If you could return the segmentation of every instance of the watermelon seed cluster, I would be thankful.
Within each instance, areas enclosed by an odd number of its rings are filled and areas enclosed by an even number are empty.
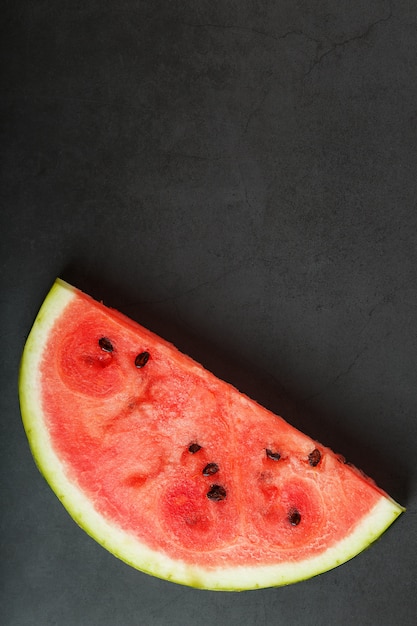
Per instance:
[[[147,363],[150,357],[150,353],[147,351],[143,351],[136,356],[134,363],[136,368],[140,369],[144,367]],[[98,341],[99,346],[104,352],[111,353],[115,350],[111,341],[108,337],[102,336]]]
[[[208,499],[215,501],[221,501],[225,499],[227,494],[225,489],[222,485],[216,484],[212,484],[210,488],[206,495]],[[218,464],[214,462],[211,462],[206,465],[202,471],[203,476],[207,477],[216,474],[219,470]],[[202,446],[195,442],[194,442],[189,445],[188,450],[191,454],[194,454],[201,450]]]
[[[301,521],[301,515],[299,511],[293,506],[288,512],[288,520],[292,526],[298,526]],[[316,467],[320,462],[322,457],[321,453],[319,449],[315,448],[312,452],[308,454],[308,462],[312,467]],[[273,461],[278,461],[281,459],[281,455],[278,451],[274,451],[267,447],[265,450],[267,458],[271,459]]]

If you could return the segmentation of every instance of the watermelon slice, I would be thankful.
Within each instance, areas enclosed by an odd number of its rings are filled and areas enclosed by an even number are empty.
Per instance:
[[[113,554],[144,572],[182,584],[214,590],[240,590],[289,584],[324,572],[352,558],[380,536],[404,509],[358,470],[344,463],[343,459],[219,379],[155,334],[58,279],[44,302],[27,341],[22,360],[19,386],[22,418],[34,457],[47,481],[77,523]]]

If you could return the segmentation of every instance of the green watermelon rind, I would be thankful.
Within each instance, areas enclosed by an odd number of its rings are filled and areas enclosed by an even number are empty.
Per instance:
[[[122,530],[99,513],[92,502],[67,475],[64,465],[54,451],[43,417],[41,394],[40,366],[43,356],[43,349],[54,324],[74,297],[79,293],[77,289],[58,278],[46,298],[37,316],[24,348],[19,375],[19,394],[23,422],[33,456],[40,471],[68,512],[78,525],[107,550],[126,563],[141,571],[166,580],[198,588],[227,591],[240,591],[259,588],[282,586],[310,578],[334,568],[351,559],[377,540],[405,509],[387,495],[382,495],[375,506],[356,526],[352,533],[319,555],[296,562],[285,562],[265,566],[251,565],[235,567],[206,568],[173,559],[162,553],[151,549],[132,535]]]

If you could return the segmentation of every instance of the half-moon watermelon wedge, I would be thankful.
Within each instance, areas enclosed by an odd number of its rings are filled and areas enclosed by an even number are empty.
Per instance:
[[[354,557],[380,536],[404,509],[358,470],[344,463],[343,459],[219,379],[152,332],[58,279],[49,293],[35,321],[23,353],[19,385],[22,417],[34,458],[49,484],[75,521],[107,550],[137,569],[182,584],[214,590],[240,590],[289,584],[322,573]]]

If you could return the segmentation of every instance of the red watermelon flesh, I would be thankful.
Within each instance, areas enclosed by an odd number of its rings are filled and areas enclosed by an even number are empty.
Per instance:
[[[119,313],[99,303],[61,280],[57,280],[41,309],[24,349],[19,386],[23,419],[33,454],[43,474],[75,520],[91,535],[114,554],[143,571],[184,584],[213,589],[244,589],[287,584],[325,571],[355,556],[382,533],[404,509],[359,471],[343,463],[343,459],[219,379],[164,340]]]

